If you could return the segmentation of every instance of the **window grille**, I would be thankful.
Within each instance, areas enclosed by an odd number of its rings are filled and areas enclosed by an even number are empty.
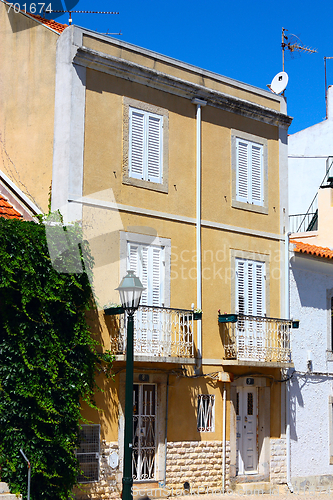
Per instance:
[[[100,424],[93,424],[91,425],[82,425],[79,438],[79,446],[76,453],[79,463],[81,471],[78,478],[78,483],[86,483],[99,481],[99,467],[100,445]]]
[[[198,409],[197,424],[197,428],[198,432],[214,432],[215,428],[215,395],[198,395]]]

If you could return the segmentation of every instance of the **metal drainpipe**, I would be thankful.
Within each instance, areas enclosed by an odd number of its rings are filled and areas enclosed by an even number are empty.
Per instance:
[[[222,491],[224,495],[225,493],[225,483],[226,463],[226,387],[224,382],[223,387],[223,474]]]
[[[167,376],[166,399],[166,410],[165,429],[165,458],[164,477],[164,484],[163,486],[165,489],[166,485],[166,479],[167,459],[167,440],[168,420],[168,404],[169,384],[169,373]]]
[[[197,308],[202,310],[202,273],[201,250],[201,107],[206,105],[207,102],[198,98],[194,98],[191,102],[197,106],[196,117],[196,195],[196,245],[197,267]],[[202,359],[202,325],[200,319],[197,323],[197,370],[201,369]]]
[[[285,390],[286,404],[286,440],[287,480],[287,484],[289,489],[293,494],[293,487],[291,481],[291,452],[290,429],[290,397],[289,393],[290,383],[291,382],[287,381]],[[286,319],[290,319],[290,299],[289,266],[289,240],[290,232],[285,233],[285,303]]]

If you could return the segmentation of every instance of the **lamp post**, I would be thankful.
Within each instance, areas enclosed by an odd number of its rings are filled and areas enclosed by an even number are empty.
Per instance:
[[[124,439],[123,472],[122,485],[123,483],[122,500],[132,500],[133,496],[132,491],[133,480],[132,473],[132,452],[133,430],[133,358],[134,314],[138,307],[140,302],[142,292],[144,288],[139,278],[135,276],[134,271],[128,270],[126,275],[117,289],[119,291],[122,307],[126,310],[128,319],[127,322],[127,337],[126,360],[126,374],[125,397],[125,416]]]

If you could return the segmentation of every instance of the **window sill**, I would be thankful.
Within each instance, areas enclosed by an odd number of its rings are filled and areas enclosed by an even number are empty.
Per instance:
[[[268,207],[266,206],[261,206],[243,202],[236,200],[232,200],[232,207],[235,208],[253,212],[268,215]]]
[[[124,175],[123,178],[122,183],[124,184],[133,186],[164,193],[168,193],[168,186],[166,182],[162,184],[147,181],[134,178],[130,177]]]

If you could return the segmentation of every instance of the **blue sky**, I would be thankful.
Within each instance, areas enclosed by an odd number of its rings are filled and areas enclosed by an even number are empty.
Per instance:
[[[122,32],[120,39],[259,87],[263,89],[282,68],[281,43],[281,31],[283,27],[299,37],[303,45],[317,49],[319,53],[313,54],[302,53],[299,57],[293,58],[286,56],[285,69],[290,77],[286,92],[289,115],[295,117],[288,133],[294,133],[325,119],[324,56],[333,56],[333,37],[332,32],[333,2],[308,0],[283,2],[264,0],[239,0],[235,2],[220,0],[209,0],[204,3],[196,0],[171,0],[167,2],[147,0],[136,1],[130,0],[116,0],[112,2],[103,0],[67,0],[59,0],[52,4],[53,9],[58,8],[61,3],[77,10],[98,10],[119,11],[119,15],[73,14],[73,23],[102,33],[109,32]],[[327,62],[328,84],[333,84],[333,59]],[[68,13],[55,19],[60,22],[68,22]]]

